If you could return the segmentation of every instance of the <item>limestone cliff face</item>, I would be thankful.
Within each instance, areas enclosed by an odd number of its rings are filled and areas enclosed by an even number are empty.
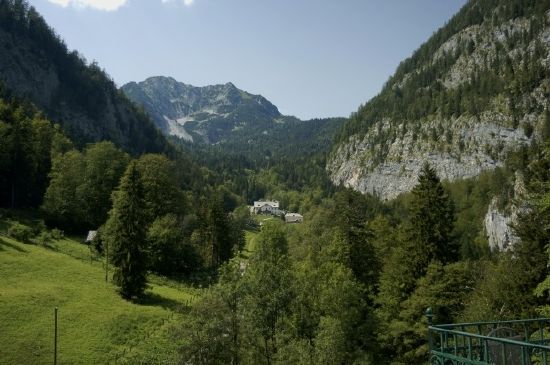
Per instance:
[[[494,197],[489,205],[487,212],[484,219],[484,227],[489,246],[492,251],[505,251],[513,248],[514,245],[520,241],[514,230],[514,225],[518,223],[519,216],[529,210],[526,204],[527,192],[522,174],[516,171],[514,182],[513,196],[510,202],[503,207],[499,202],[497,197]]]
[[[417,182],[418,174],[424,161],[430,162],[441,178],[451,180],[472,177],[501,165],[509,152],[540,138],[548,124],[547,115],[550,86],[550,13],[547,9],[543,14],[535,13],[507,19],[500,19],[487,14],[479,23],[463,27],[448,35],[449,29],[444,28],[397,71],[379,95],[353,115],[342,137],[334,149],[326,167],[334,184],[347,186],[362,192],[372,193],[386,199],[391,199],[404,192],[410,191]],[[457,27],[456,23],[477,5],[482,6],[485,1],[471,1],[447,27]],[[522,84],[528,72],[523,70],[537,70],[540,74],[529,79],[530,85]],[[425,47],[432,47],[435,51],[427,52]],[[493,14],[500,14],[498,6]]]
[[[507,214],[497,207],[497,202],[494,198],[489,207],[484,220],[484,226],[490,249],[493,251],[497,250],[500,251],[505,251],[510,249],[520,240],[515,234],[512,227],[517,221],[517,210],[515,209],[509,214]]]
[[[406,128],[403,123],[393,127],[389,119],[380,123],[380,128],[373,130],[361,139],[352,136],[349,143],[341,146],[330,161],[328,167],[334,183],[343,185],[387,199],[394,198],[402,192],[410,191],[417,183],[418,175],[424,162],[429,162],[436,170],[440,178],[450,180],[472,177],[501,165],[504,158],[508,152],[530,142],[523,130],[510,128],[500,123],[507,116],[486,112],[479,119],[470,117],[461,117],[453,120],[439,119],[417,124],[416,131]],[[383,151],[381,162],[377,164],[373,162],[379,155]],[[435,132],[437,137],[431,138]],[[376,144],[376,140],[384,141]]]

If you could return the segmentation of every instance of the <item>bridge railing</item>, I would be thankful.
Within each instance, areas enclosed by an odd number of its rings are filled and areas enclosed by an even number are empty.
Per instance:
[[[550,365],[550,318],[543,318],[522,320],[481,322],[435,325],[431,323],[432,315],[430,309],[427,314],[429,324],[428,331],[428,337],[430,349],[430,364],[436,365]]]

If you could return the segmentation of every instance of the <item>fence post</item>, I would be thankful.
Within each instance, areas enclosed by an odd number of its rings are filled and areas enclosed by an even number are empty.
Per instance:
[[[57,346],[58,328],[58,309],[59,308],[55,307],[54,314],[54,365],[57,365]]]
[[[106,249],[105,256],[105,282],[108,283],[108,274],[109,256],[109,246],[108,242],[106,242],[105,249]]]
[[[433,314],[431,307],[428,307],[426,310],[425,314],[427,318],[428,322],[428,337],[429,351],[429,355],[430,357],[433,349],[433,341],[431,332],[429,327],[432,326]]]

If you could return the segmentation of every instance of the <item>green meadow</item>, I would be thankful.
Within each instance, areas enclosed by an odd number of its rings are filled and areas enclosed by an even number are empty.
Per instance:
[[[91,256],[88,247],[74,238],[63,238],[46,246],[22,243],[0,234],[0,344],[0,364],[52,364],[54,355],[54,308],[58,307],[58,364],[170,364],[176,361],[179,344],[173,335],[183,324],[183,316],[201,291],[166,279],[152,278],[144,299],[137,304],[121,299],[113,284],[105,282],[104,263]]]

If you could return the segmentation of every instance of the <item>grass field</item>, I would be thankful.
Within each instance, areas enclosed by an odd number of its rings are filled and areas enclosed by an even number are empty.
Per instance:
[[[178,342],[173,339],[172,332],[182,325],[182,314],[200,293],[199,289],[187,288],[179,283],[166,284],[154,279],[146,296],[139,305],[121,299],[112,283],[106,283],[103,265],[100,261],[90,262],[90,255],[87,247],[75,240],[67,238],[53,243],[48,247],[20,243],[5,236],[0,237],[0,365],[53,364],[54,307],[59,307],[58,364],[173,364],[177,355]]]
[[[248,231],[245,231],[245,246],[241,253],[241,254],[244,258],[248,258],[255,249],[256,241],[256,236],[257,236],[259,232],[246,230]]]

